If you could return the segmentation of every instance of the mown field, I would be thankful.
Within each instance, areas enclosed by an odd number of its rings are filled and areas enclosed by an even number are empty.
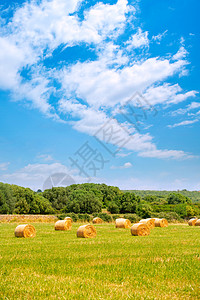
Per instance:
[[[132,237],[129,229],[115,229],[114,224],[95,225],[98,236],[94,239],[81,239],[76,237],[76,231],[80,224],[74,223],[71,231],[65,232],[54,231],[54,224],[34,224],[38,235],[32,239],[14,238],[14,229],[18,224],[0,224],[0,299],[200,299],[200,228],[186,225],[171,225],[167,228],[155,228],[148,237]]]

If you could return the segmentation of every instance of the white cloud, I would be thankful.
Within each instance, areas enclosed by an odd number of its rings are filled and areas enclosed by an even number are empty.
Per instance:
[[[41,2],[33,1],[27,2],[15,11],[12,19],[2,30],[0,57],[0,88],[10,89],[15,100],[27,101],[47,116],[60,121],[59,113],[65,113],[67,121],[71,123],[74,129],[92,135],[109,119],[108,110],[120,105],[130,98],[137,91],[144,94],[148,101],[153,105],[159,103],[177,103],[195,95],[195,91],[182,92],[181,87],[177,84],[161,83],[176,74],[183,74],[185,68],[188,63],[185,58],[187,53],[183,45],[183,41],[180,49],[172,58],[168,57],[133,58],[131,54],[127,54],[127,47],[137,48],[149,45],[148,32],[142,32],[141,28],[135,26],[135,32],[124,46],[116,44],[117,39],[124,30],[129,21],[129,17],[135,15],[135,9],[128,5],[127,0],[118,0],[114,5],[98,3],[84,11],[83,19],[79,18],[77,13],[83,2],[76,0],[42,0]],[[68,64],[64,61],[62,65],[46,68],[44,62],[46,57],[54,57],[55,50],[83,44],[95,48],[96,59]],[[172,156],[170,150],[158,150],[153,142],[153,138],[148,134],[140,134],[132,129],[130,141],[126,143],[126,149],[151,155],[154,151],[158,157]],[[114,128],[122,131],[122,138],[128,139],[130,134],[123,130],[119,124],[113,124]],[[51,104],[49,99],[53,96],[59,100],[55,105]],[[21,71],[28,72],[28,78],[22,75]],[[130,124],[122,124],[126,129],[130,129]],[[59,89],[54,81],[61,85]],[[181,151],[175,155],[181,155]],[[77,100],[81,98],[81,103]]]
[[[195,97],[195,96],[197,92],[195,91],[190,91],[185,93],[181,93],[182,89],[178,84],[171,85],[168,83],[164,83],[163,85],[157,86],[152,86],[145,91],[144,96],[147,101],[152,105],[159,104],[176,104],[185,100],[190,97]]]
[[[154,150],[140,152],[138,155],[142,157],[156,158],[163,159],[171,159],[182,160],[196,158],[196,156],[188,154],[183,151],[177,150],[162,150],[152,149]]]
[[[172,58],[175,60],[177,60],[184,59],[188,53],[186,49],[182,46],[181,46],[177,53],[175,55],[174,54]],[[184,42],[184,41],[185,40],[181,41]]]
[[[128,0],[118,0],[116,4],[114,5],[105,4],[101,3],[98,3],[87,12],[85,14],[85,19],[83,23],[83,27],[86,32],[86,34],[90,34],[92,36],[96,35],[98,38],[96,41],[98,42],[103,39],[111,33],[115,35],[115,31],[121,30],[124,26],[126,21],[126,17],[125,15],[130,9],[127,4],[128,4]]]
[[[121,151],[117,153],[116,156],[119,157],[126,157],[132,154],[132,152],[130,152],[126,153]]]
[[[56,48],[61,45],[69,46],[76,45],[82,42],[89,43],[98,43],[102,41],[115,30],[121,30],[126,22],[126,14],[131,9],[127,4],[127,0],[119,0],[116,4],[111,5],[99,3],[85,12],[85,18],[81,23],[76,15],[71,16],[78,8],[81,1],[75,1],[56,0],[48,1],[44,0],[39,3],[33,1],[25,3],[22,7],[17,9],[11,21],[3,31],[4,35],[0,40],[1,45],[0,54],[0,87],[4,89],[10,89],[17,100],[21,99],[33,102],[33,107],[37,108],[48,116],[58,120],[60,119],[56,114],[53,107],[48,103],[49,96],[52,92],[52,86],[50,88],[49,73],[35,76],[35,71],[39,70],[34,65],[41,63],[45,57],[51,55]],[[30,68],[31,78],[28,82],[23,82],[24,78],[19,74],[24,68]]]
[[[146,47],[150,46],[149,45],[148,33],[147,31],[143,32],[142,32],[141,28],[139,28],[137,33],[132,35],[126,43],[127,47],[125,48],[130,51],[131,50],[135,48]]]
[[[164,179],[158,180],[161,178],[155,178],[153,175],[150,179],[131,177],[130,176],[129,180],[121,178],[119,179],[111,179],[105,183],[114,186],[118,186],[120,189],[125,190],[162,190],[175,191],[185,189],[192,191],[199,190],[200,183],[199,182],[194,180],[190,180],[186,178],[178,177],[171,175]]]
[[[42,155],[38,155],[37,158],[45,161],[50,161],[54,160],[52,156],[49,154],[40,154]]]
[[[1,175],[0,181],[6,182],[12,184],[21,185],[19,186],[29,187],[34,190],[41,189],[43,188],[43,185],[46,179],[51,175],[57,173],[63,173],[67,174],[72,177],[75,181],[76,182],[80,181],[80,176],[77,176],[75,171],[74,170],[70,170],[65,166],[59,163],[54,163],[50,164],[29,164],[23,168],[22,168],[18,170],[13,173]]]
[[[116,149],[120,149],[122,145],[124,149],[130,150],[138,153],[139,156],[146,157],[153,157],[163,159],[169,158],[172,159],[184,159],[191,158],[192,156],[181,151],[175,150],[158,150],[156,146],[153,142],[153,137],[148,134],[142,134],[138,133],[135,129],[130,127],[127,123],[119,124],[116,119],[108,118],[106,114],[97,110],[93,110],[83,105],[81,107],[79,104],[76,116],[82,118],[78,121],[71,122],[71,123],[75,129],[81,132],[87,133],[95,136],[101,141],[109,148],[111,145],[115,145]],[[61,104],[61,108],[63,112],[69,112],[69,108],[68,103],[64,101]],[[70,110],[71,108],[71,102],[70,104]]]
[[[189,104],[185,109],[181,108],[177,110],[172,112],[171,114],[172,116],[181,115],[185,114],[190,111],[196,109],[200,107],[200,102],[193,102]]]
[[[124,163],[122,166],[111,166],[111,169],[125,169],[133,167],[131,166],[133,165],[129,162]]]
[[[162,33],[157,34],[159,35],[152,36],[152,40],[157,42],[159,44],[162,39],[166,34],[168,31],[169,30],[166,30]]]
[[[172,125],[168,125],[167,127],[172,128],[182,126],[190,125],[195,123],[199,121],[199,119],[195,119],[193,120],[187,120],[177,123],[176,123]]]
[[[64,68],[62,73],[59,74],[62,85],[63,91],[65,91],[68,98],[73,97],[74,94],[85,101],[91,106],[98,108],[101,106],[112,107],[117,104],[122,103],[127,100],[137,91],[142,92],[147,88],[156,82],[163,80],[177,73],[187,63],[184,61],[178,61],[174,63],[170,63],[168,59],[150,58],[142,62],[135,63],[133,66],[125,66],[119,69],[111,68],[101,59],[91,62],[78,63],[68,68]],[[164,100],[160,99],[161,104]],[[191,92],[192,96],[193,92]]]
[[[0,171],[4,171],[8,169],[8,167],[10,164],[10,162],[6,162],[4,163],[0,163]]]

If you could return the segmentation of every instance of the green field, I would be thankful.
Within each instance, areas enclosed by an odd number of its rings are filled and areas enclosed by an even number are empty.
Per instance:
[[[93,239],[81,239],[76,237],[76,231],[80,224],[74,223],[71,231],[65,232],[54,231],[54,224],[34,224],[38,235],[32,239],[14,238],[14,229],[19,224],[0,224],[0,299],[200,299],[200,227],[190,227],[186,225],[171,225],[167,228],[156,228],[152,230],[150,236],[144,237],[132,237],[129,229],[115,229],[114,224],[95,225],[97,232],[97,237]]]

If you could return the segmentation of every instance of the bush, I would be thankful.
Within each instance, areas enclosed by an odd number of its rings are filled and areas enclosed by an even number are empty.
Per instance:
[[[162,212],[158,213],[154,213],[150,216],[153,218],[164,218],[170,222],[181,221],[181,219],[179,215],[175,212]]]
[[[115,222],[116,219],[120,218],[120,215],[112,215],[112,218]]]
[[[137,214],[125,214],[124,217],[126,219],[128,219],[132,222],[130,223],[135,223],[139,222],[140,218]]]
[[[78,215],[74,213],[66,213],[68,214],[64,213],[66,214],[57,215],[58,219],[63,220],[66,218],[64,217],[71,217],[73,221],[73,222],[77,222],[78,220]]]
[[[78,218],[80,221],[89,222],[93,219],[92,218],[89,214],[85,213],[86,214],[78,214]]]
[[[92,218],[89,214],[85,213],[87,214],[83,214],[67,213],[62,213],[64,214],[57,215],[58,219],[62,220],[66,217],[71,217],[74,223],[75,222],[80,221],[85,222],[89,222],[93,219]]]

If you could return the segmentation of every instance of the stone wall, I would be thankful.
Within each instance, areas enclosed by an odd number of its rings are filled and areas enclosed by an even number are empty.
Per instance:
[[[59,219],[56,216],[52,215],[0,215],[0,223],[5,222],[3,223],[18,222],[25,222],[23,223],[30,222],[40,222],[49,223],[57,221]]]

